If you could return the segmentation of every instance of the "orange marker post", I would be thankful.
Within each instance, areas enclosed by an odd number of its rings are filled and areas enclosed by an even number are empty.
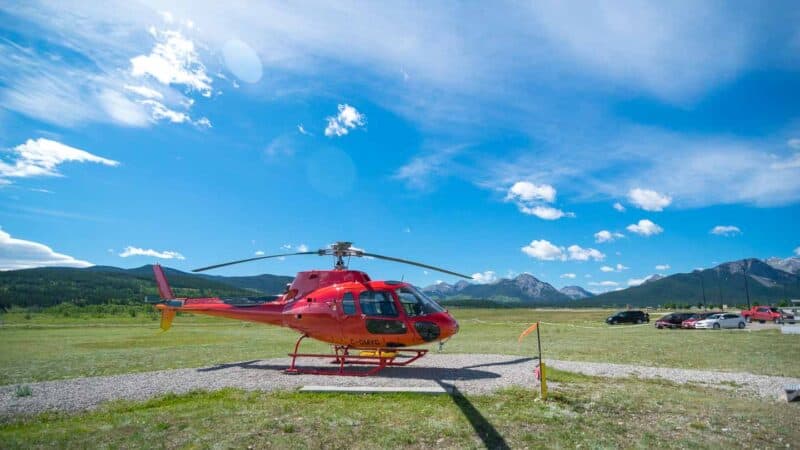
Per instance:
[[[542,401],[547,399],[546,369],[542,359],[541,340],[539,328],[540,322],[538,321],[521,333],[518,339],[518,342],[522,342],[523,338],[535,330],[537,334],[537,341],[539,364],[538,370],[540,381],[541,395]]]

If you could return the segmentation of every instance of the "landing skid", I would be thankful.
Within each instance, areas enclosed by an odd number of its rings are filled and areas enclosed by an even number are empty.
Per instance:
[[[395,367],[408,365],[425,355],[429,351],[425,349],[377,348],[363,351],[358,355],[350,355],[351,346],[334,345],[335,354],[312,354],[298,353],[300,342],[308,336],[304,335],[298,339],[293,353],[287,354],[293,358],[290,367],[284,371],[288,374],[303,374],[349,376],[373,376],[386,367]],[[339,367],[335,370],[317,369],[303,369],[296,366],[297,358],[333,358],[330,364],[335,364]],[[362,370],[346,370],[344,365],[354,365],[375,366]]]

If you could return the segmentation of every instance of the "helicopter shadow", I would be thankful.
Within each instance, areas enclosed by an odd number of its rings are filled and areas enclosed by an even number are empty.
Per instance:
[[[501,378],[500,374],[494,372],[467,367],[461,368],[429,367],[419,366],[407,366],[403,367],[387,367],[371,377],[390,379],[415,379],[439,382],[443,380],[469,380],[492,379]],[[260,360],[243,361],[195,369],[199,372],[209,372],[237,368],[248,370],[257,370],[283,372],[288,366],[284,364],[265,363]],[[306,370],[334,370],[335,365],[316,364],[300,366]],[[354,371],[359,369],[352,367]]]

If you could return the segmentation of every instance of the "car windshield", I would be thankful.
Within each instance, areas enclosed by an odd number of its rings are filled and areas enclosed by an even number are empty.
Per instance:
[[[408,316],[417,316],[431,314],[444,311],[444,308],[421,292],[410,286],[404,286],[395,291],[399,299],[404,310]]]

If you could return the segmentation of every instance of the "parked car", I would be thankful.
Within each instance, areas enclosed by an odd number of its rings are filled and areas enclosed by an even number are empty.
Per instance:
[[[769,321],[776,323],[790,322],[794,324],[795,318],[793,314],[784,312],[775,307],[765,306],[754,306],[750,309],[741,311],[741,315],[749,322],[756,320],[762,323]]]
[[[695,322],[695,328],[700,329],[737,328],[742,329],[746,326],[745,320],[741,315],[732,313],[721,313],[717,314],[714,314],[705,319]]]
[[[705,319],[712,315],[716,314],[720,314],[720,312],[704,312],[692,314],[689,318],[685,320],[681,323],[681,327],[685,329],[694,329],[697,321]]]
[[[618,312],[611,316],[606,319],[606,323],[612,325],[626,323],[634,323],[639,324],[650,321],[649,314],[639,310],[629,310],[627,311],[622,311]]]
[[[655,326],[657,329],[668,328],[680,328],[683,321],[687,319],[692,316],[692,313],[677,312],[665,315],[660,318],[655,322]]]

